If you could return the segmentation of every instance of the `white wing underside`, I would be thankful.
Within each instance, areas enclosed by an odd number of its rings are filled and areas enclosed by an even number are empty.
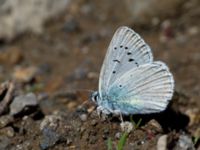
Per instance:
[[[140,36],[131,29],[127,27],[120,27],[114,35],[107,52],[103,65],[101,69],[99,83],[99,94],[101,99],[103,100],[103,97],[107,97],[112,105],[113,103],[112,109],[118,110],[125,114],[141,114],[157,112],[164,110],[166,107],[173,94],[174,88],[174,81],[173,77],[168,68],[164,63],[160,62],[153,62],[153,58],[150,47],[148,46]]]

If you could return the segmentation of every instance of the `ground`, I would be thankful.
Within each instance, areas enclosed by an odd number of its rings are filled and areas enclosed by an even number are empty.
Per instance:
[[[168,29],[163,29],[159,26],[166,20],[162,20],[160,24],[156,25],[135,25],[133,20],[129,19],[130,15],[124,8],[124,4],[117,0],[115,8],[111,3],[104,0],[101,4],[97,1],[91,2],[80,1],[74,2],[66,12],[57,17],[50,20],[45,25],[45,31],[40,35],[28,33],[19,36],[11,42],[1,42],[1,48],[3,53],[12,53],[8,55],[1,54],[1,82],[12,79],[16,79],[15,72],[17,67],[27,68],[34,67],[38,70],[31,80],[26,81],[22,80],[15,81],[18,94],[32,92],[36,94],[39,102],[37,109],[27,114],[23,114],[14,117],[14,119],[0,130],[1,134],[0,143],[1,148],[12,149],[41,149],[108,149],[108,139],[111,139],[114,149],[123,133],[120,126],[120,120],[116,117],[109,116],[107,119],[99,118],[96,112],[91,110],[95,105],[88,101],[89,98],[88,93],[97,89],[99,72],[109,43],[116,29],[122,25],[126,25],[130,27],[140,34],[151,47],[154,55],[154,60],[160,60],[166,63],[169,67],[175,79],[175,94],[167,110],[158,114],[144,115],[136,115],[131,118],[136,122],[142,118],[141,124],[130,132],[127,138],[124,149],[155,149],[161,136],[167,135],[167,149],[179,149],[180,137],[187,136],[189,140],[193,141],[194,146],[199,148],[200,104],[200,67],[199,34],[191,31],[199,28],[200,22],[196,21],[195,24],[190,24],[191,18],[187,21],[183,20],[188,24],[180,24],[181,18],[180,16],[169,18],[171,25],[169,29],[173,36],[168,36]],[[82,6],[88,3],[93,6],[91,10],[82,9]],[[130,121],[130,117],[126,116],[124,121]],[[88,104],[83,103],[87,100]],[[161,37],[165,38],[164,42]]]

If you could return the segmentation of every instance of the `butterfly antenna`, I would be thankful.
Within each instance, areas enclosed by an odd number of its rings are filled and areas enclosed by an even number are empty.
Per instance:
[[[88,92],[89,94],[88,98],[87,99],[87,100],[82,103],[81,103],[80,107],[82,107],[89,106],[88,110],[87,108],[88,116],[90,116],[93,111],[95,111],[97,106],[93,106],[95,105],[91,106],[90,107],[91,101],[92,93],[96,91],[92,90],[86,89],[77,89],[76,91],[81,93],[82,92]]]

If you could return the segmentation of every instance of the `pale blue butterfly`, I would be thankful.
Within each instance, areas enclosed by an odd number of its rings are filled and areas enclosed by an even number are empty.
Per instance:
[[[114,35],[108,49],[103,65],[101,69],[99,81],[99,89],[92,94],[92,99],[97,105],[97,111],[106,114],[123,114],[127,115],[132,114],[146,114],[159,112],[164,110],[167,106],[173,95],[174,89],[174,81],[173,77],[168,68],[163,62],[157,61],[153,61],[151,49],[139,35],[131,29],[127,27],[123,26],[118,29]]]

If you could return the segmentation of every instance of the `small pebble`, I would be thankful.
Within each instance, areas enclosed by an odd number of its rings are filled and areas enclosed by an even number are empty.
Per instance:
[[[159,137],[157,144],[157,150],[167,150],[167,135],[161,135],[163,136]]]
[[[19,67],[19,66],[15,68],[13,75],[13,77],[16,81],[21,82],[30,82],[34,77],[35,79],[35,77],[38,72],[38,68],[34,67],[35,66],[29,67]]]
[[[8,137],[13,137],[15,134],[14,129],[11,127],[7,127],[0,130],[0,132],[1,135],[6,135]]]
[[[96,120],[92,120],[91,123],[92,126],[96,126],[97,125],[97,121]]]
[[[179,139],[175,147],[175,150],[195,150],[194,145],[192,141],[191,137],[190,137],[187,135],[181,135],[180,134]]]
[[[0,119],[0,128],[2,128],[6,126],[14,121],[14,118],[12,116],[8,115],[3,115],[5,116],[1,116]]]
[[[197,35],[199,32],[200,31],[198,26],[192,26],[194,27],[190,27],[188,30],[188,34],[192,36]]]
[[[189,126],[193,125],[194,124],[198,124],[200,121],[200,117],[199,113],[200,115],[200,110],[197,108],[192,108],[194,109],[190,109],[186,110],[185,114],[190,118]]]
[[[40,126],[40,130],[42,130],[46,127],[50,127],[56,129],[58,127],[58,123],[61,121],[61,117],[57,115],[49,115],[45,116],[45,117],[41,123]]]
[[[145,127],[152,128],[150,129],[161,133],[162,131],[163,133],[163,130],[160,124],[154,119],[150,120],[145,126]]]
[[[125,132],[130,133],[133,129],[133,124],[131,122],[125,121],[126,122],[122,122],[120,123],[121,129],[124,133]]]
[[[83,122],[86,121],[88,116],[86,115],[88,114],[83,114],[79,115],[79,116],[82,122],[83,120]]]
[[[118,131],[115,135],[116,140],[117,139],[120,139],[121,135],[120,131],[119,133]]]

